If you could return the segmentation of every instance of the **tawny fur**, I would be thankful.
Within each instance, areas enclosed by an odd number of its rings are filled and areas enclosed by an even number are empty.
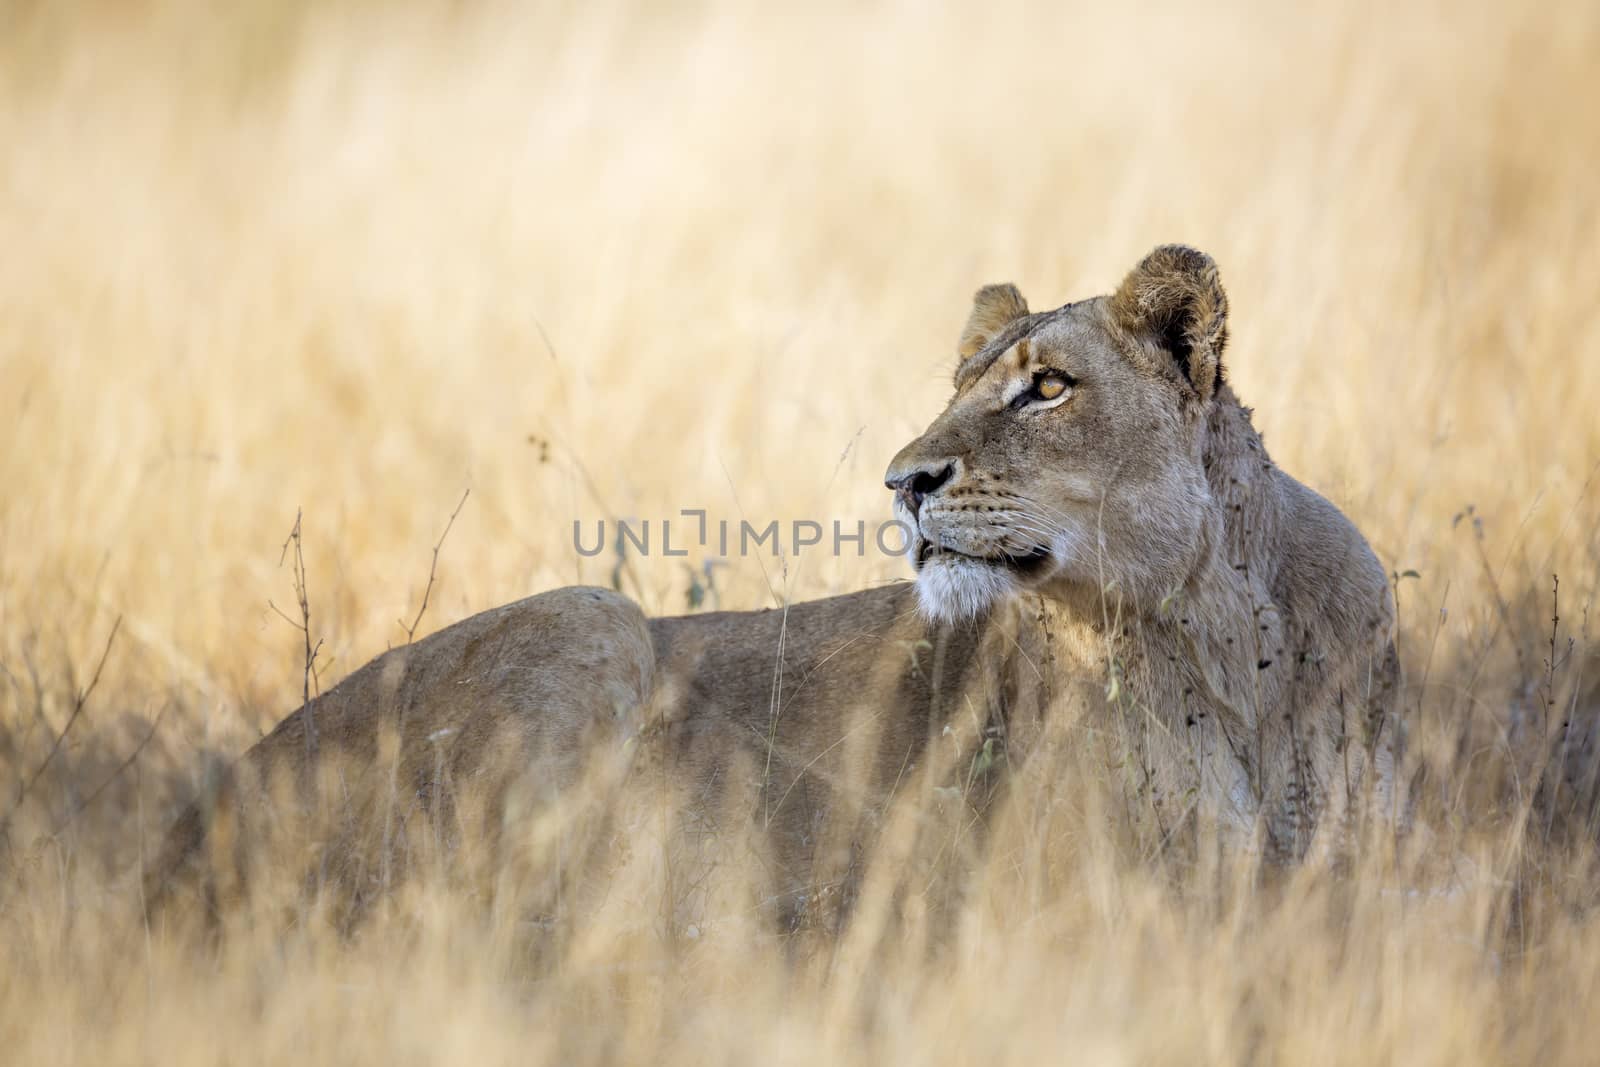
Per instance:
[[[1196,250],[1169,245],[1147,256],[1115,293],[1034,315],[1013,286],[983,288],[961,339],[956,394],[944,412],[890,464],[891,482],[928,470],[945,476],[908,519],[932,547],[916,587],[901,584],[773,610],[646,620],[629,600],[599,589],[560,589],[481,614],[380,658],[289,718],[247,754],[215,800],[182,816],[149,878],[152,895],[201,884],[213,900],[247,868],[215,833],[243,780],[286,779],[299,796],[316,780],[311,761],[332,752],[371,770],[365,781],[341,779],[342,796],[387,796],[360,812],[439,811],[468,778],[492,798],[531,778],[536,796],[559,792],[596,751],[642,756],[708,809],[740,795],[771,846],[771,878],[780,891],[850,870],[882,803],[953,723],[969,743],[997,739],[1021,759],[1036,723],[1071,706],[1106,748],[1105,765],[1126,768],[1133,814],[1161,842],[1202,826],[1286,860],[1339,844],[1357,814],[1394,815],[1397,667],[1387,575],[1361,535],[1335,507],[1275,466],[1221,372],[1228,306],[1212,260]],[[1021,393],[1041,374],[1068,375],[1072,390],[1051,407]],[[382,861],[362,859],[367,879]]]

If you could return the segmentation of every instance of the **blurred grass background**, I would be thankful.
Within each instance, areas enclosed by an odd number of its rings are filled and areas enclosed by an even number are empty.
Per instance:
[[[1583,1062],[1594,1046],[1600,975],[1592,810],[1532,819],[1551,738],[1597,729],[1591,605],[1600,571],[1600,193],[1600,9],[1590,2],[1082,5],[444,3],[14,0],[0,5],[0,949],[0,1034],[17,1062],[409,1061],[786,1061]],[[689,506],[729,519],[885,517],[882,467],[941,407],[972,289],[1013,279],[1039,308],[1106,291],[1152,245],[1177,239],[1213,253],[1233,300],[1229,373],[1280,463],[1348,511],[1401,580],[1401,643],[1436,853],[1462,857],[1473,876],[1411,884],[1393,867],[1268,893],[1248,882],[1176,883],[1096,846],[1093,822],[1072,823],[1070,856],[962,906],[955,950],[844,954],[801,968],[754,928],[688,950],[657,927],[597,920],[554,968],[528,968],[496,925],[442,889],[351,944],[311,928],[203,954],[124,937],[137,910],[135,868],[209,761],[237,753],[299,701],[302,638],[267,606],[293,601],[280,547],[301,508],[312,617],[324,686],[403,638],[427,582],[430,553],[463,489],[472,492],[444,547],[423,630],[561,583],[610,583],[614,559],[581,560],[571,546],[573,519],[670,516]],[[757,607],[905,577],[895,560],[734,561],[716,574],[723,607]],[[689,568],[656,557],[632,562],[622,585],[654,614],[688,610]],[[115,620],[122,623],[91,699],[80,702]]]

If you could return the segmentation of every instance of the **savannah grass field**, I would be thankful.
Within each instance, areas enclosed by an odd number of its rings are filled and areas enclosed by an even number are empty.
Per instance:
[[[1592,1063],[1600,1052],[1600,645],[1600,8],[1589,2],[1054,5],[492,3],[7,1],[0,12],[0,1059],[9,1063]],[[737,864],[722,864],[689,923],[680,878],[653,854],[649,818],[604,898],[532,923],[514,876],[475,889],[440,863],[353,930],[322,921],[313,904],[283,917],[243,914],[219,938],[190,940],[144,924],[139,873],[182,802],[297,703],[392,644],[557,584],[616,582],[651,613],[772,606],[908,577],[904,564],[875,554],[734,559],[705,573],[703,559],[579,557],[571,523],[706,508],[715,519],[884,518],[884,465],[942,406],[972,290],[1013,279],[1039,308],[1110,290],[1146,249],[1169,240],[1212,252],[1232,297],[1229,374],[1279,463],[1347,511],[1396,575],[1418,832],[1369,845],[1347,871],[1260,872],[1244,859],[1194,869],[1132,849],[1098,802],[1092,768],[1033,763],[950,894],[919,881],[914,832],[871,871],[854,922],[834,941],[786,939],[748,905]],[[299,516],[309,619],[302,634],[289,533]],[[547,853],[557,812],[530,826],[526,861]]]

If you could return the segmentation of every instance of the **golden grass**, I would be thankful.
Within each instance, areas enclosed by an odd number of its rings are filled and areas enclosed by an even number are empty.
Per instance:
[[[785,14],[708,1],[670,11],[613,4],[107,3],[0,6],[0,1037],[8,1062],[1148,1062],[1593,1062],[1600,988],[1594,797],[1541,775],[1551,739],[1600,715],[1591,608],[1600,575],[1600,239],[1599,10],[1591,3],[1330,4],[1294,11],[1247,3],[949,8],[828,4]],[[1067,782],[1035,778],[957,900],[865,911],[840,945],[796,949],[735,908],[686,934],[660,871],[632,864],[607,902],[532,950],[515,910],[425,878],[352,937],[315,924],[245,929],[212,949],[145,935],[136,869],[208,763],[235,753],[299,701],[302,638],[270,610],[293,597],[279,547],[302,507],[312,620],[325,685],[400,639],[421,598],[431,549],[463,489],[473,491],[444,548],[424,630],[558,583],[610,581],[612,560],[576,557],[570,522],[705,507],[721,517],[880,517],[884,463],[941,405],[967,298],[980,282],[1015,279],[1038,307],[1107,290],[1148,246],[1171,239],[1212,251],[1233,299],[1230,372],[1279,461],[1351,514],[1401,581],[1401,645],[1428,838],[1397,857],[1377,848],[1346,877],[1175,871],[1128,856]],[[901,576],[895,562],[873,557],[734,564],[717,575],[727,608],[829,594]],[[659,557],[635,562],[624,584],[651,612],[685,611],[688,569]],[[73,715],[117,618],[122,625],[95,690]]]

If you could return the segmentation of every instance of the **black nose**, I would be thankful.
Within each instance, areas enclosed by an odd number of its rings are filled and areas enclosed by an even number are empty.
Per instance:
[[[919,514],[921,504],[925,498],[935,492],[950,479],[954,470],[954,464],[946,463],[934,469],[923,468],[901,478],[887,481],[886,486],[895,492],[897,496],[914,516]]]

